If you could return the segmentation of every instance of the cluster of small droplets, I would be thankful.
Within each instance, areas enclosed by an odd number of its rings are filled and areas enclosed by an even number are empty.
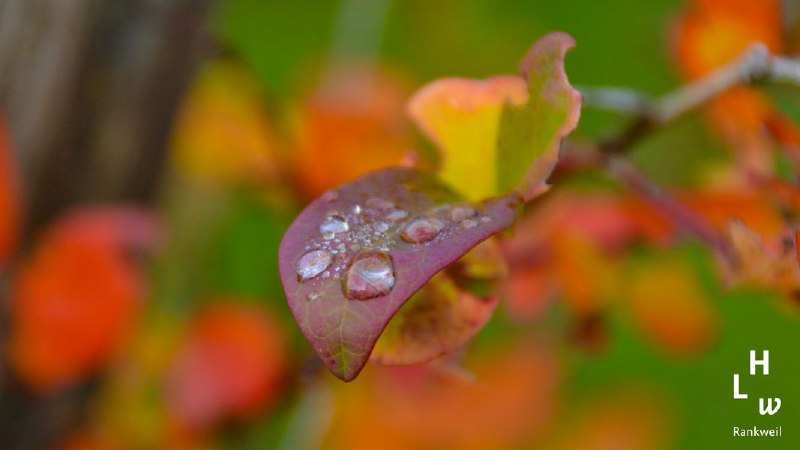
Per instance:
[[[320,237],[310,239],[305,247],[306,251],[297,263],[298,281],[312,283],[318,279],[343,279],[342,287],[346,296],[352,299],[365,300],[388,294],[394,285],[394,271],[388,243],[400,241],[389,239],[390,235],[398,236],[410,246],[419,246],[446,239],[462,230],[467,230],[492,221],[491,217],[483,216],[473,207],[465,204],[451,204],[438,208],[428,215],[411,216],[408,211],[394,202],[377,197],[369,197],[361,204],[355,204],[343,212],[330,209],[319,225]],[[333,190],[323,194],[321,200],[330,203],[339,199],[341,194]],[[306,295],[307,300],[312,301],[320,297],[320,292],[314,291]],[[411,195],[407,189],[405,195]]]

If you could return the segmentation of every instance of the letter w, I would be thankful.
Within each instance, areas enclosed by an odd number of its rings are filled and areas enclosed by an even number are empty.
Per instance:
[[[767,398],[767,404],[766,409],[764,403],[765,398],[759,398],[759,411],[761,415],[770,414],[768,415],[773,415],[778,412],[781,406],[781,398]],[[775,405],[773,409],[773,400],[775,400]]]

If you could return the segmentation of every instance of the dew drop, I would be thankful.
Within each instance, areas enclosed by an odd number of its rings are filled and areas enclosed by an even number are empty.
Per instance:
[[[329,278],[331,274],[329,270],[328,272],[327,270],[323,272],[322,277],[325,278]]]
[[[403,219],[407,217],[408,216],[408,212],[404,210],[396,209],[394,209],[389,212],[385,217],[385,219],[392,221],[398,221]]]
[[[342,233],[349,230],[349,224],[343,217],[337,214],[334,214],[326,217],[320,225],[319,229],[324,239],[329,240],[334,238],[336,233]]]
[[[386,253],[366,253],[356,258],[347,270],[343,283],[345,296],[350,299],[361,300],[366,300],[389,294],[393,288],[395,280],[393,264],[390,256]]]
[[[385,222],[377,222],[373,224],[373,226],[374,230],[380,233],[386,232],[388,230],[390,226]]]
[[[480,217],[481,222],[486,223],[490,223],[493,221],[491,217],[487,216],[484,216]]]
[[[406,241],[412,243],[422,243],[427,242],[435,238],[444,227],[444,222],[434,217],[422,217],[414,220],[406,226],[401,236]]]
[[[466,219],[461,222],[461,226],[465,229],[475,228],[478,224],[477,220],[472,219]]]
[[[313,301],[319,298],[320,297],[320,293],[318,292],[311,292],[307,294],[306,299],[309,301]]]
[[[383,210],[388,210],[394,208],[394,203],[390,201],[375,197],[371,197],[373,198],[369,198],[365,201],[365,205],[368,207]]]
[[[472,217],[477,214],[476,210],[470,206],[466,205],[455,205],[448,210],[448,215],[451,220],[455,222],[460,222],[464,220]]]
[[[330,202],[334,201],[339,198],[339,194],[338,192],[334,190],[330,190],[323,194],[321,198],[323,201]]]
[[[360,205],[357,204],[353,206],[351,210],[353,214],[360,214],[362,211],[362,209]]]
[[[329,252],[322,250],[313,250],[302,255],[298,261],[297,266],[297,271],[298,281],[302,282],[317,276],[330,266],[332,260],[332,256]]]

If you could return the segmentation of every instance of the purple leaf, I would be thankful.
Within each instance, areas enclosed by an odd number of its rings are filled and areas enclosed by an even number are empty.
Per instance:
[[[366,363],[379,336],[399,308],[434,275],[482,241],[511,225],[515,218],[515,209],[519,201],[517,194],[468,205],[459,202],[455,194],[428,173],[412,169],[390,168],[373,173],[328,192],[313,202],[299,215],[283,237],[279,252],[279,262],[282,281],[289,305],[300,327],[313,348],[336,376],[347,381],[354,379]]]

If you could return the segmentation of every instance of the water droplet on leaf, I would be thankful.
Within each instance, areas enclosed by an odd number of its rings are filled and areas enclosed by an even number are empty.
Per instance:
[[[382,210],[386,210],[394,208],[394,203],[390,201],[375,197],[366,200],[365,205],[368,207]]]
[[[466,219],[461,222],[461,226],[465,229],[475,228],[478,224],[477,220],[472,219]]]
[[[362,209],[360,205],[354,205],[351,210],[353,214],[360,214],[362,211]]]
[[[408,212],[404,210],[394,209],[396,210],[391,210],[385,217],[385,219],[392,221],[398,221],[403,219],[407,217],[408,216]]]
[[[322,250],[313,250],[302,255],[298,261],[297,266],[297,272],[298,280],[302,282],[315,277],[324,271],[332,262],[332,256],[329,252]]]
[[[339,198],[339,193],[334,190],[330,190],[332,191],[328,191],[322,195],[321,199],[327,202],[331,202]]]
[[[476,210],[470,206],[466,205],[453,205],[448,212],[448,215],[451,220],[455,222],[460,222],[464,220],[472,217],[477,214]]]
[[[366,300],[386,295],[392,290],[395,281],[393,265],[390,256],[386,253],[367,253],[357,257],[351,264],[346,273],[343,284],[345,296],[350,299],[361,300]]]
[[[334,214],[326,217],[321,224],[319,229],[321,233],[326,240],[332,239],[336,234],[345,232],[349,230],[349,224],[343,217],[337,214]]]
[[[435,238],[444,227],[444,222],[437,218],[433,217],[422,217],[414,220],[405,227],[401,237],[406,241],[412,243],[422,243],[427,242]]]

